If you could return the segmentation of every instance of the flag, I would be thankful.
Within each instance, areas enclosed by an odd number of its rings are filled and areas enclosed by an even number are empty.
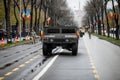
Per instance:
[[[114,16],[114,12],[113,9],[109,9],[109,17],[111,20]]]
[[[30,21],[31,17],[30,14],[30,10],[29,8],[26,12],[26,15],[29,21]]]
[[[26,15],[24,10],[21,11],[22,17],[24,19],[26,19]]]
[[[94,16],[93,19],[93,25],[96,25],[96,21]]]
[[[102,16],[103,15],[99,14],[99,21],[102,22]]]

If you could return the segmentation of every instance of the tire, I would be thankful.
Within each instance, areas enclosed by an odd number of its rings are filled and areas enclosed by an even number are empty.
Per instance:
[[[78,47],[76,44],[74,46],[73,44],[72,51],[72,55],[75,56],[77,55]]]
[[[43,44],[43,55],[46,56],[51,56],[52,54],[52,49],[49,48],[49,45]]]
[[[48,54],[47,45],[43,44],[43,54],[44,56],[48,56]]]
[[[52,55],[52,49],[47,49],[49,57],[50,56]]]

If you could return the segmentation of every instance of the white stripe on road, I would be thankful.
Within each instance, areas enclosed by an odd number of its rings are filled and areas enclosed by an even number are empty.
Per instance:
[[[39,74],[32,79],[33,80],[39,80],[46,72],[52,65],[55,61],[57,59],[58,55],[56,55],[47,65],[44,69],[43,67],[43,70],[39,73],[37,73]]]

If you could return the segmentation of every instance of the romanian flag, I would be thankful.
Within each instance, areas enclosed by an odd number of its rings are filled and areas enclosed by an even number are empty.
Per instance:
[[[30,22],[31,18],[30,13],[27,17]]]
[[[111,20],[114,16],[114,11],[111,9],[109,9],[109,18],[111,18]]]
[[[25,20],[26,18],[26,16],[24,12],[22,15],[22,16]]]
[[[30,21],[31,17],[30,15],[30,11],[29,8],[26,12],[26,15],[29,21]]]
[[[99,21],[102,22],[102,15],[100,13],[99,17]]]
[[[21,11],[22,17],[24,19],[26,19],[26,15],[24,10]]]

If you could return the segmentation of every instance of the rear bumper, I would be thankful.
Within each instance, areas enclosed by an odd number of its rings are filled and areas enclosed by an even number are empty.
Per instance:
[[[44,42],[42,43],[46,45],[50,48],[55,48],[57,46],[61,46],[62,48],[66,48],[67,49],[72,48],[73,45],[77,44],[77,42],[51,42],[53,43],[49,42]]]

